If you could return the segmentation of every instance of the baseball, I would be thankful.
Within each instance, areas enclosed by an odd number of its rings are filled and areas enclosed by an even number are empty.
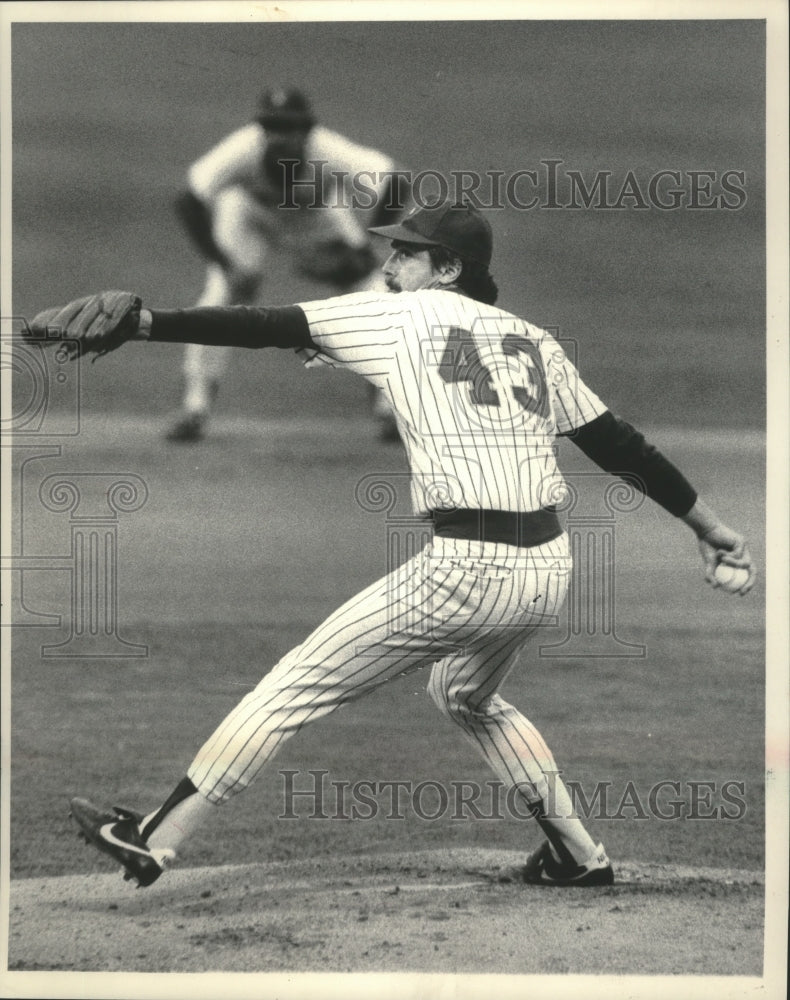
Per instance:
[[[749,577],[749,573],[748,569],[741,567],[735,567],[722,563],[718,563],[714,572],[714,579],[719,586],[728,592],[734,593],[740,590],[747,581]]]

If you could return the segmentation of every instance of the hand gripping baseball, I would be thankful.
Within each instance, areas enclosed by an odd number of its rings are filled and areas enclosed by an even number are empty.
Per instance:
[[[751,590],[755,582],[757,573],[747,542],[742,536],[722,522],[720,517],[698,496],[693,506],[681,519],[695,532],[704,567],[705,579],[714,588],[720,588],[728,593],[744,596]]]
[[[95,354],[97,358],[116,349],[137,335],[140,321],[141,300],[139,296],[126,291],[110,290],[75,300],[64,306],[51,308],[40,312],[23,331],[23,336],[44,346],[50,343],[57,343],[59,360],[73,360],[87,354]]]
[[[747,544],[744,538],[725,525],[720,524],[699,538],[698,542],[705,569],[705,576],[708,583],[715,587],[721,587],[728,592],[745,596],[753,587],[756,577],[756,570]]]

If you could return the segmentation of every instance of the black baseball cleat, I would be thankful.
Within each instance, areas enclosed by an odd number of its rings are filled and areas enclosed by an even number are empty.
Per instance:
[[[388,443],[400,443],[401,437],[397,423],[393,416],[388,414],[377,417],[378,427],[378,439],[383,442]]]
[[[126,881],[136,880],[138,887],[146,887],[152,884],[163,872],[167,863],[175,857],[175,852],[165,848],[150,849],[141,836],[140,826],[143,816],[135,811],[115,806],[112,811],[103,811],[84,798],[73,798],[70,803],[70,814],[79,828],[80,834],[85,841],[121,863]]]
[[[199,412],[184,413],[165,434],[166,440],[178,443],[195,443],[201,441],[205,436],[207,417],[205,413]]]
[[[525,865],[520,872],[521,879],[526,883],[530,884],[565,887],[607,886],[614,884],[614,874],[611,863],[602,845],[597,846],[594,855],[583,865],[573,865],[561,862],[555,857],[548,840],[529,856]]]

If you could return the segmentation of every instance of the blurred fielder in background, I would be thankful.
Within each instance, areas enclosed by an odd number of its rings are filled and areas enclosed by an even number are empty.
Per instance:
[[[566,485],[556,462],[556,436],[567,436],[600,467],[625,479],[683,522],[696,534],[707,581],[744,596],[754,584],[755,572],[746,542],[709,508],[678,469],[629,424],[613,414],[586,384],[549,332],[495,306],[497,287],[489,271],[494,239],[488,221],[475,208],[447,203],[372,231],[391,240],[392,252],[382,268],[387,292],[353,294],[279,308],[147,310],[131,292],[107,292],[44,311],[33,320],[29,333],[72,354],[111,351],[128,339],[297,349],[309,359],[358,373],[383,392],[395,412],[410,466],[413,509],[433,526],[433,538],[423,550],[350,599],[277,663],[216,728],[166,802],[146,815],[127,809],[105,810],[80,797],[71,801],[72,815],[87,840],[122,864],[128,877],[145,886],[156,880],[184,842],[220,805],[245,789],[292,734],[402,674],[430,667],[429,693],[440,710],[482,755],[508,791],[519,796],[547,838],[528,859],[520,875],[525,882],[558,886],[609,886],[615,877],[603,844],[595,842],[577,814],[551,751],[534,725],[498,692],[529,640],[554,621],[566,595],[571,566],[570,541],[555,512]],[[526,684],[540,682],[525,659]]]
[[[397,220],[404,208],[396,165],[388,155],[357,144],[317,123],[306,95],[295,89],[276,89],[263,94],[256,119],[228,136],[189,167],[186,190],[177,198],[176,210],[194,244],[207,261],[206,279],[197,306],[252,304],[257,300],[270,252],[287,255],[293,267],[311,279],[328,284],[336,294],[375,287],[379,267],[367,233],[367,227]],[[228,347],[188,344],[184,352],[182,412],[167,433],[168,440],[186,443],[201,441],[228,362]],[[369,392],[381,440],[398,441],[397,427],[385,400],[375,389]]]

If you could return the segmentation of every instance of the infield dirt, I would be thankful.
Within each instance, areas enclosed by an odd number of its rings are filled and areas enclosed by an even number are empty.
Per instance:
[[[64,972],[291,972],[558,975],[664,975],[682,972],[712,976],[759,976],[762,971],[762,876],[755,872],[657,864],[619,863],[616,887],[572,892],[518,885],[507,874],[524,859],[520,853],[459,849],[325,858],[320,861],[173,870],[147,891],[133,890],[115,875],[73,876],[15,882],[11,900],[13,919],[9,968],[17,971],[56,970]]]

